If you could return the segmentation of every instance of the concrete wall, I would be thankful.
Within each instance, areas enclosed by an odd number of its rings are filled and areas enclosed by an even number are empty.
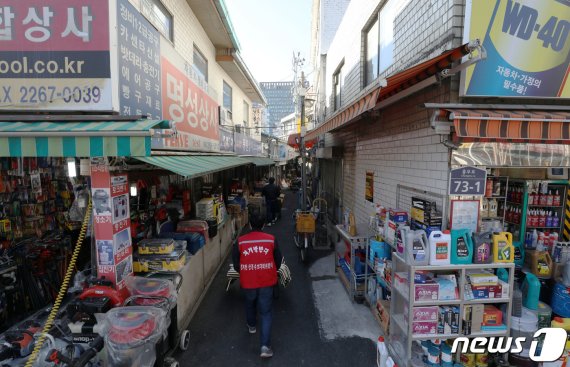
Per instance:
[[[253,126],[252,112],[252,102],[222,68],[216,61],[216,49],[214,45],[210,40],[191,8],[185,0],[161,0],[163,4],[173,16],[174,32],[174,46],[178,53],[189,63],[193,64],[193,53],[195,44],[208,61],[208,84],[215,92],[215,98],[219,105],[223,105],[223,83],[224,81],[232,87],[233,101],[233,122],[236,124],[243,124],[243,101],[247,102],[250,110],[249,119],[250,126]],[[140,0],[128,0],[138,9],[140,9]],[[164,36],[160,42],[169,42]]]

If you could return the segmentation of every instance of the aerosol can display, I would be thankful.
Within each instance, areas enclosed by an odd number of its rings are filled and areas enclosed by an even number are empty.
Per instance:
[[[488,264],[492,262],[492,242],[493,244],[492,232],[484,232],[486,233],[473,234],[474,251],[473,254],[473,263],[478,264]]]
[[[455,230],[451,230],[451,264],[471,264],[473,257],[473,246],[472,237],[468,229],[459,229]]]
[[[428,265],[430,258],[429,259],[430,248],[428,239],[425,231],[421,230],[411,230],[406,232],[406,251],[406,260],[408,264],[413,265]]]
[[[512,241],[512,234],[509,232],[494,232],[493,235],[493,261],[496,263],[507,263],[514,262],[514,249]]]
[[[434,231],[430,234],[429,241],[429,245],[430,265],[450,265],[451,241],[451,237],[449,229],[444,231]]]

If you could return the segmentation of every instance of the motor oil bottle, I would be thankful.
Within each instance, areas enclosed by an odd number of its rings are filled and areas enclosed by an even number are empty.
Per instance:
[[[429,243],[425,231],[421,230],[411,230],[406,233],[406,245],[407,263],[411,265],[427,265],[429,262]]]
[[[525,255],[525,251],[523,243],[519,241],[517,241],[513,243],[514,249],[514,258],[515,266],[520,267],[524,266]]]
[[[429,241],[430,247],[429,249],[430,265],[450,265],[451,241],[451,237],[449,229],[444,231],[434,231],[430,234]]]
[[[512,234],[509,232],[493,232],[493,261],[496,263],[505,263],[514,262],[514,248],[512,242]]]
[[[541,284],[538,278],[532,273],[528,272],[526,275],[521,287],[521,290],[523,294],[523,306],[529,309],[533,310],[537,310],[538,308]]]
[[[458,229],[451,231],[451,264],[471,264],[473,257],[473,246],[472,237],[468,229]]]
[[[486,233],[474,234],[473,235],[474,250],[473,255],[473,263],[478,264],[487,264],[492,262],[492,232],[484,232]]]

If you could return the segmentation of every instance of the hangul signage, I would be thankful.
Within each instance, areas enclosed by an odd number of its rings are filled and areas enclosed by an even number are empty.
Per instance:
[[[129,193],[128,179],[127,174],[111,175],[106,158],[93,158],[91,164],[92,196],[95,240],[97,253],[97,275],[113,282],[119,290],[125,287],[125,277],[133,273],[132,259],[132,248],[130,226]]]
[[[112,110],[112,92],[109,29],[109,0],[3,0],[0,6],[0,76],[2,87],[0,91],[0,108],[12,109],[103,110]]]

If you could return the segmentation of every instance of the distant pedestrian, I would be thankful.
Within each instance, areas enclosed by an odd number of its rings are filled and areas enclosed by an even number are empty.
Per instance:
[[[276,222],[277,218],[277,214],[279,206],[278,202],[281,191],[279,185],[275,185],[275,178],[269,177],[269,183],[262,189],[262,195],[265,197],[266,203],[267,225],[270,226]]]
[[[281,265],[282,256],[274,236],[263,232],[265,221],[259,211],[253,210],[250,214],[249,222],[252,230],[250,233],[240,236],[234,245],[232,254],[234,269],[240,273],[240,285],[245,295],[246,322],[250,334],[256,333],[257,317],[257,311],[260,316],[260,338],[261,350],[260,357],[268,358],[273,356],[271,342],[273,287],[277,285],[278,279],[277,272]]]

